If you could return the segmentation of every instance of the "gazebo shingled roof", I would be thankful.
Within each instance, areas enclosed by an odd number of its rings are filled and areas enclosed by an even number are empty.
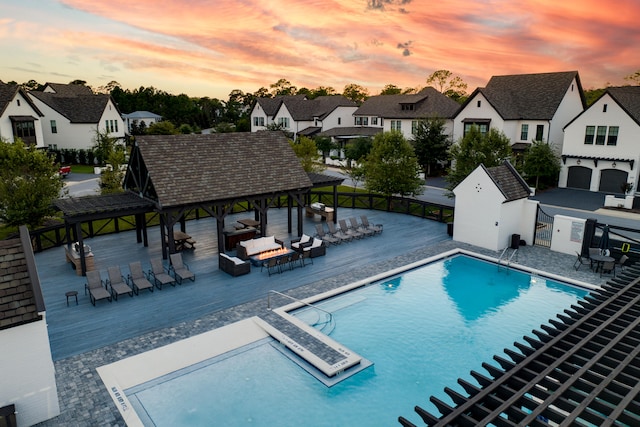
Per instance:
[[[136,140],[136,148],[146,168],[155,194],[144,194],[158,203],[158,208],[185,206],[208,202],[244,198],[249,199],[256,196],[308,189],[313,185],[290,146],[286,137],[282,132],[264,132],[190,135],[165,135],[139,136]],[[139,192],[145,192],[128,171],[124,187]]]

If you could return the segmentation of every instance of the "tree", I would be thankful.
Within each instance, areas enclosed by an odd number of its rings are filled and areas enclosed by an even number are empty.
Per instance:
[[[461,77],[452,75],[454,74],[448,70],[437,70],[428,77],[426,81],[428,85],[433,85],[439,91],[445,95],[457,101],[459,101],[466,96],[466,91],[468,87],[467,83],[463,81]]]
[[[402,93],[402,89],[397,86],[392,84],[387,84],[383,89],[380,94],[381,95],[397,95]]]
[[[125,163],[126,159],[124,147],[122,145],[116,144],[112,146],[112,151],[108,154],[107,161],[108,165],[103,171],[100,176],[100,184],[101,194],[111,194],[123,192],[124,190],[122,185],[125,173],[122,169],[122,167]]]
[[[640,85],[640,70],[637,71],[624,77],[624,79],[629,81],[634,85]]]
[[[15,227],[26,224],[29,228],[35,228],[40,225],[46,217],[52,214],[52,201],[58,198],[64,186],[58,175],[58,167],[44,150],[37,150],[34,145],[28,147],[19,139],[12,143],[0,138],[0,218],[6,225]]]
[[[322,154],[323,162],[329,154],[331,150],[337,149],[337,145],[332,141],[330,137],[322,136],[314,138],[314,141],[318,150],[320,150]]]
[[[291,95],[295,95],[297,90],[296,86],[293,86],[287,79],[281,78],[277,82],[270,85],[272,95],[275,96]]]
[[[542,141],[533,141],[532,145],[525,151],[523,162],[523,170],[527,177],[536,177],[535,187],[539,189],[539,182],[540,178],[556,181],[561,168],[560,159],[554,151],[552,146]]]
[[[368,190],[390,196],[394,194],[399,194],[403,197],[408,195],[412,196],[421,193],[422,182],[419,177],[420,167],[411,145],[403,136],[400,131],[378,133],[374,138],[371,151],[366,157],[363,164],[365,181],[365,186]]]
[[[360,162],[370,153],[372,146],[372,139],[368,137],[358,137],[353,141],[346,145],[345,152],[345,157],[349,162],[349,166],[350,168],[353,162]]]
[[[360,105],[369,97],[369,93],[367,89],[357,84],[351,84],[345,85],[342,95],[346,98],[351,100],[359,105]]]
[[[477,167],[482,164],[486,167],[492,167],[500,165],[504,160],[509,159],[512,152],[510,145],[510,140],[501,132],[492,127],[487,134],[482,134],[477,126],[472,126],[462,139],[451,147],[450,154],[452,161],[452,168],[449,172],[447,179],[449,184],[448,189],[452,190]]]
[[[101,131],[97,128],[95,131],[94,139],[93,140],[94,144],[92,150],[97,160],[98,164],[103,166],[107,164],[109,157],[114,150],[116,145],[117,139],[109,136],[109,132],[107,130]]]
[[[446,161],[449,156],[449,150],[451,142],[448,136],[444,133],[445,123],[443,119],[435,117],[419,120],[412,140],[415,153],[426,177],[430,175],[432,165],[438,162]]]
[[[306,136],[301,136],[297,141],[289,140],[289,142],[294,152],[299,159],[305,172],[320,172],[325,169],[324,165],[319,161],[321,157],[314,141]]]
[[[167,120],[164,120],[156,123],[152,123],[147,127],[146,134],[151,135],[171,135],[178,134],[178,131],[173,123]]]

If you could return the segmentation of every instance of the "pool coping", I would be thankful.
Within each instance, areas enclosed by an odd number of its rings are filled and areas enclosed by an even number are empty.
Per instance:
[[[132,427],[144,427],[144,424],[123,391],[195,364],[270,337],[266,331],[260,327],[257,315],[248,318],[132,356],[95,368],[127,426]],[[273,309],[273,311],[287,318],[291,317],[289,312],[341,294],[382,280],[431,263],[460,255],[464,255],[494,263],[499,263],[497,258],[460,248],[455,248],[396,268],[394,268],[350,283]],[[522,265],[515,262],[508,267],[537,276],[562,282],[589,290],[599,289],[599,286]],[[193,351],[194,347],[200,349],[197,353]],[[175,357],[174,352],[178,352],[179,357]]]

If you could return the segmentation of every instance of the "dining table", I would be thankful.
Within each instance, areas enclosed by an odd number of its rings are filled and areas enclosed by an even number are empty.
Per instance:
[[[595,272],[598,272],[602,267],[605,262],[614,262],[615,258],[612,257],[607,255],[601,254],[594,254],[590,256],[590,260],[596,264]]]

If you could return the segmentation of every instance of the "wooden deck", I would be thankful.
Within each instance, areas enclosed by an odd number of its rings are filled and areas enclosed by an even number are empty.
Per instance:
[[[95,308],[84,294],[85,278],[77,275],[65,259],[64,247],[55,248],[36,254],[36,262],[45,300],[47,321],[53,358],[57,360],[99,348],[161,328],[165,328],[243,303],[267,297],[269,290],[284,291],[347,272],[353,268],[389,259],[450,238],[446,233],[446,224],[401,214],[341,208],[338,217],[345,218],[367,214],[370,223],[384,223],[384,232],[380,235],[329,247],[326,256],[313,259],[314,264],[270,276],[253,265],[250,274],[234,278],[218,269],[216,222],[210,218],[187,222],[186,230],[197,242],[196,249],[182,252],[184,260],[196,274],[196,280],[176,287],[169,286],[155,292],[143,291],[137,297],[121,296],[117,302],[98,301]],[[95,265],[105,279],[108,266],[119,265],[124,275],[128,273],[128,262],[141,261],[144,269],[148,271],[150,258],[161,256],[159,228],[151,228],[149,232],[149,247],[136,243],[135,232],[127,232],[85,240],[95,255]],[[269,213],[267,235],[274,235],[288,244],[291,239],[297,237],[295,215],[292,234],[287,233],[286,209],[271,209]],[[303,217],[306,234],[315,234],[315,224],[321,222],[319,217],[311,218]],[[78,291],[79,305],[72,301],[67,307],[65,293],[73,290]],[[232,216],[227,222],[249,216],[245,213]]]

